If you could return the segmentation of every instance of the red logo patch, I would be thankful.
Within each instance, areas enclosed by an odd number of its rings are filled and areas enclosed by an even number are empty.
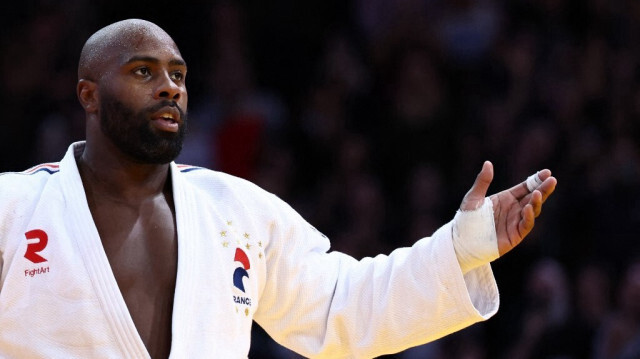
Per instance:
[[[39,229],[35,229],[25,233],[26,240],[34,239],[38,239],[38,242],[28,243],[26,251],[24,257],[34,263],[42,263],[48,260],[38,254],[38,253],[46,248],[48,241],[48,237],[45,231]]]

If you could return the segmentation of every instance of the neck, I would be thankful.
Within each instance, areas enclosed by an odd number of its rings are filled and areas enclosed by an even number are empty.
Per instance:
[[[104,194],[128,200],[144,199],[162,193],[169,183],[169,164],[146,164],[137,162],[122,153],[119,149],[113,148],[109,150],[98,151],[87,143],[84,149],[76,158],[80,174],[85,188],[90,187],[94,191],[98,191]]]

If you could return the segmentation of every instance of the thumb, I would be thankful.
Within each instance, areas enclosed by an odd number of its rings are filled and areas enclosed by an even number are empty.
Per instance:
[[[490,184],[493,178],[493,164],[489,161],[485,161],[480,172],[479,172],[473,185],[463,199],[460,209],[464,211],[477,209],[482,205]]]

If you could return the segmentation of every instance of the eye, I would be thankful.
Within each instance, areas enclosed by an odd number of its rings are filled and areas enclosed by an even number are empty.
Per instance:
[[[137,68],[134,72],[134,74],[144,77],[147,77],[151,75],[150,69],[147,67],[139,67],[141,68]]]
[[[184,79],[184,75],[183,73],[179,71],[174,71],[176,72],[171,73],[171,76],[172,80],[177,81],[182,81]]]

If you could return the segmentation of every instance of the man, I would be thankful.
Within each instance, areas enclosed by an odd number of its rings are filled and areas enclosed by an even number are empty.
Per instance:
[[[373,357],[430,341],[492,316],[498,308],[498,293],[489,262],[512,249],[530,232],[546,198],[553,192],[557,181],[545,169],[512,189],[484,198],[494,172],[490,163],[486,162],[453,221],[409,248],[396,249],[391,255],[357,261],[339,252],[328,253],[329,241],[285,203],[242,179],[201,168],[173,164],[181,148],[186,122],[187,94],[185,83],[187,67],[171,37],[157,26],[144,20],[126,20],[105,27],[90,37],[81,52],[77,95],[86,113],[86,142],[73,143],[60,163],[40,165],[21,173],[0,175],[0,357],[131,358],[157,358],[246,357],[249,350],[251,325],[254,319],[277,341],[303,355],[313,357]]]

